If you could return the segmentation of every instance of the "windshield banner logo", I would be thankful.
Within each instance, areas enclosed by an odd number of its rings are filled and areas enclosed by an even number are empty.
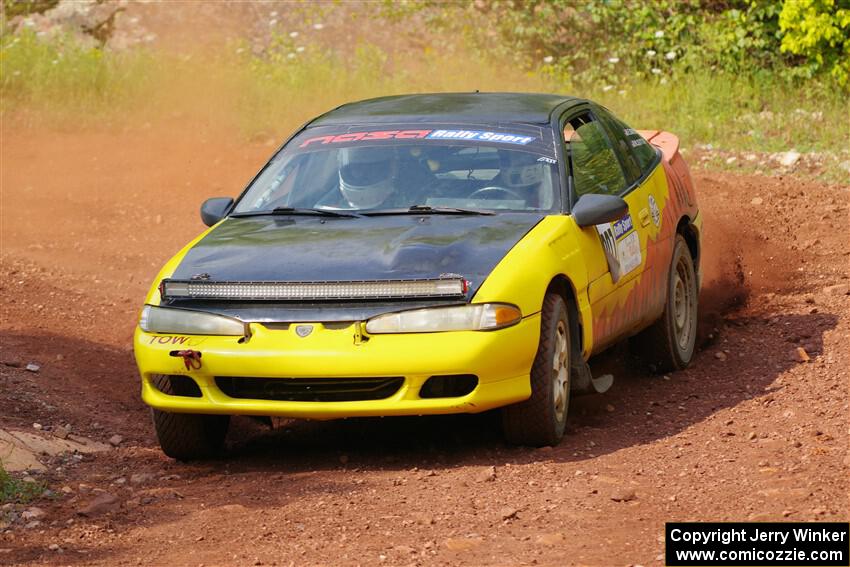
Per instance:
[[[427,136],[428,139],[450,139],[475,140],[525,145],[536,139],[532,136],[524,136],[516,134],[499,133],[483,131],[455,130],[436,130]]]
[[[360,132],[323,136],[307,139],[298,147],[303,148],[315,143],[322,144],[380,140],[399,139],[421,139],[427,137],[431,130],[393,130],[387,131]]]

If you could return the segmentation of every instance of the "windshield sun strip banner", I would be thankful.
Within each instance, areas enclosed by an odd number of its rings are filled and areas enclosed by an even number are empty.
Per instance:
[[[361,132],[346,133],[337,135],[320,136],[307,139],[300,144],[298,148],[304,148],[316,143],[320,145],[364,141],[395,140],[426,139],[480,141],[499,143],[526,145],[538,138],[531,136],[523,135],[516,133],[509,133],[486,131],[436,129],[438,130],[396,130]]]
[[[295,147],[301,150],[313,150],[329,146],[367,144],[372,145],[376,143],[404,141],[424,141],[428,140],[448,142],[480,142],[497,146],[525,146],[545,154],[554,154],[552,145],[541,129],[513,128],[509,126],[490,129],[485,129],[480,126],[467,127],[453,126],[442,126],[430,128],[400,128],[396,129],[355,131],[324,128],[309,129],[303,132],[295,141]]]

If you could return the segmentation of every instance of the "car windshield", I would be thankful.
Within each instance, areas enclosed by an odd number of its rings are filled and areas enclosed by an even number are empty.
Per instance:
[[[425,128],[420,124],[377,129],[350,127],[315,127],[304,130],[275,155],[252,183],[237,204],[233,213],[247,214],[289,209],[312,209],[361,212],[394,210],[461,209],[472,211],[554,211],[560,208],[560,184],[553,137],[546,129],[527,125],[507,125],[497,128],[446,126]]]

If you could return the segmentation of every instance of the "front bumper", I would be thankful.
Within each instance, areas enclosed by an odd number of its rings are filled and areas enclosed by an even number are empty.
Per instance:
[[[540,314],[527,316],[516,326],[489,332],[452,332],[421,334],[371,335],[366,342],[358,339],[354,323],[343,327],[313,323],[313,331],[304,338],[295,332],[296,324],[278,330],[261,324],[251,324],[251,338],[242,344],[237,337],[173,335],[146,333],[137,327],[134,340],[135,353],[142,380],[142,399],[149,405],[162,411],[184,413],[276,416],[297,418],[328,419],[351,417],[464,413],[476,413],[527,399],[531,395],[529,374],[539,342]],[[328,378],[369,379],[390,376],[403,377],[403,385],[389,397],[362,401],[286,401],[229,397],[217,384],[216,378],[234,377],[307,379]],[[430,376],[470,374],[478,377],[477,386],[468,394],[456,397],[422,398],[419,391]],[[199,387],[200,397],[169,395],[156,388],[151,380],[154,375],[181,375],[190,377]],[[183,348],[202,352],[201,368],[187,370],[182,359],[169,354]]]

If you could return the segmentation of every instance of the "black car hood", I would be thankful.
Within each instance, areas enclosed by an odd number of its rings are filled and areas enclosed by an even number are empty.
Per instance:
[[[445,274],[459,274],[470,282],[467,300],[471,298],[496,265],[513,246],[544,217],[540,213],[503,213],[486,216],[438,215],[411,215],[340,218],[265,216],[230,218],[215,228],[188,251],[171,278],[183,280],[202,275],[216,281],[300,281],[404,279],[435,278]],[[382,312],[434,303],[421,301],[377,304],[359,303],[294,305],[280,304],[207,302],[185,301],[173,302],[185,307],[201,308],[257,321],[336,320],[358,320]],[[331,313],[340,309],[349,313]]]

